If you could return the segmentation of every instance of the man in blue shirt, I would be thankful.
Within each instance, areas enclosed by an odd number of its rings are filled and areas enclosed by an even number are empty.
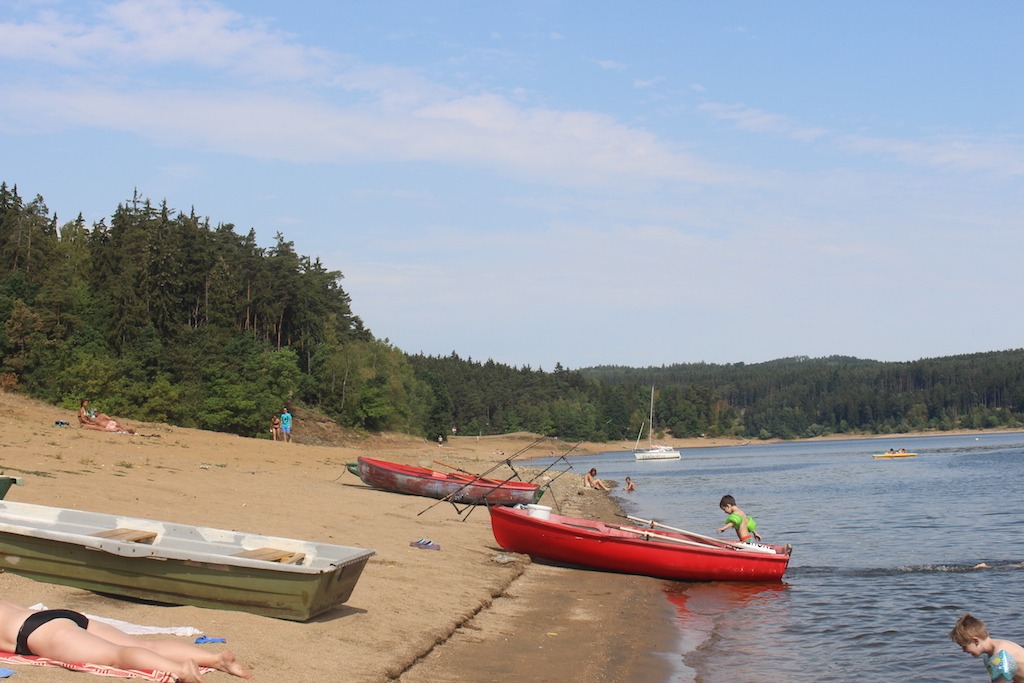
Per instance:
[[[280,417],[281,421],[281,431],[286,442],[291,442],[291,432],[292,416],[286,407],[282,409],[282,413]]]

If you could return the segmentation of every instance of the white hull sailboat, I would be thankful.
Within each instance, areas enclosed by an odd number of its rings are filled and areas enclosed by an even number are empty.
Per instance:
[[[681,459],[681,454],[679,450],[668,446],[653,444],[654,386],[652,386],[650,408],[650,418],[649,443],[647,449],[640,449],[640,440],[642,436],[644,426],[642,423],[634,450],[634,455],[637,460],[650,460]]]

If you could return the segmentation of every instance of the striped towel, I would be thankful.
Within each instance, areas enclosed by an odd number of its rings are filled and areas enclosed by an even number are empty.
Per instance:
[[[121,669],[109,666],[84,663],[67,663],[42,657],[19,655],[11,653],[0,652],[0,661],[5,663],[38,666],[53,666],[79,672],[91,673],[95,675],[152,681],[159,683],[173,683],[177,682],[177,676],[168,672],[152,670],[131,670]],[[214,670],[208,667],[199,667],[204,674]]]

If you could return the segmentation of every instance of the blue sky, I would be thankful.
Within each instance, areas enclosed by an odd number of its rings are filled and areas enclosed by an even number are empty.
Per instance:
[[[89,224],[108,216],[133,193],[255,233],[266,247],[280,231],[300,251],[341,272],[355,311],[375,334],[408,352],[467,357],[535,368],[753,362],[798,355],[846,355],[894,361],[1023,347],[1024,231],[1024,3],[1005,1],[718,2],[392,1],[373,2],[0,0],[0,179],[16,184],[25,199],[41,194],[62,223],[82,213]]]

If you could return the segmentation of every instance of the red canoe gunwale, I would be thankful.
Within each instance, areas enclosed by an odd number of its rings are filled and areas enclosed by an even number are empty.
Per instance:
[[[553,514],[547,520],[529,515],[525,508],[490,508],[490,514],[495,541],[504,549],[551,561],[593,569],[682,581],[721,581],[780,582],[791,558],[790,546],[769,546],[775,553],[738,549],[732,544],[703,541],[698,537],[660,529],[612,524]]]
[[[484,478],[464,473],[446,473],[422,467],[407,465],[360,456],[357,460],[357,474],[367,485],[387,491],[446,500],[460,504],[511,506],[518,504],[528,504],[536,502],[544,494],[541,485],[525,482]]]

